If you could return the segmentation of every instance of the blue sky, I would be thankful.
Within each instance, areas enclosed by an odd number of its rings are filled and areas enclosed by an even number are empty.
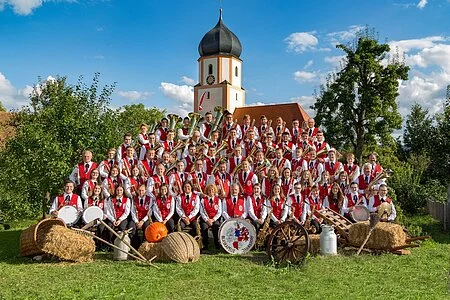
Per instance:
[[[137,1],[53,0],[0,0],[0,101],[9,109],[15,109],[24,104],[38,77],[68,76],[69,82],[75,83],[79,75],[83,75],[88,84],[95,72],[100,72],[102,84],[118,83],[112,102],[114,107],[141,102],[150,107],[155,106],[183,115],[192,110],[193,85],[197,83],[198,44],[205,33],[215,26],[218,19],[220,5],[218,0],[159,0]],[[243,46],[243,85],[246,90],[246,104],[276,103],[298,101],[307,109],[313,102],[312,92],[323,83],[328,73],[337,69],[342,51],[335,48],[336,43],[346,43],[353,39],[356,31],[366,25],[376,28],[381,41],[387,40],[394,49],[399,49],[411,67],[410,80],[401,84],[399,100],[400,112],[405,116],[413,102],[419,102],[433,113],[440,109],[445,95],[445,86],[450,83],[450,0],[432,0],[322,1],[222,0],[224,22],[239,38]]]

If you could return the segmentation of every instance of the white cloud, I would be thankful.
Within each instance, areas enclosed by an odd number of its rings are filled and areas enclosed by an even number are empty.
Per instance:
[[[296,71],[294,74],[294,80],[295,80],[300,83],[313,81],[317,79],[317,73],[313,72],[301,71]]]
[[[428,1],[429,0],[420,0],[418,4],[417,5],[418,8],[421,9],[422,9],[427,5]]]
[[[291,102],[298,103],[302,106],[303,109],[307,112],[309,116],[313,117],[315,115],[315,111],[310,108],[315,102],[315,100],[314,96],[298,96],[300,97],[296,97],[290,98]]]
[[[5,75],[0,72],[0,101],[6,109],[10,110],[13,109],[17,109],[28,103],[28,98],[29,94],[33,89],[32,87],[27,85],[24,89],[17,90],[5,76]]]
[[[343,65],[346,63],[342,60],[347,56],[343,55],[339,55],[337,56],[326,56],[323,61],[333,66],[334,67],[341,67],[341,63],[343,67]]]
[[[197,82],[193,79],[186,76],[182,76],[181,78],[181,82],[182,82],[190,86],[194,86],[196,83]]]
[[[358,25],[350,25],[347,30],[328,33],[327,36],[329,38],[332,45],[335,45],[340,43],[349,41],[356,37],[356,34],[361,31],[365,27]]]
[[[304,69],[308,69],[309,67],[313,65],[314,61],[313,60],[309,60],[305,66],[304,65]]]
[[[153,93],[145,91],[146,92],[132,91],[118,91],[117,94],[122,97],[128,99],[126,100],[134,101],[141,100],[145,100],[149,99],[152,95]]]
[[[314,32],[309,33],[307,32],[296,32],[291,34],[286,38],[283,40],[288,44],[287,48],[289,52],[290,51],[298,53],[302,53],[306,51],[317,50],[316,47],[318,43],[318,39],[313,34]]]
[[[7,6],[11,6],[15,14],[22,15],[27,15],[31,14],[34,10],[43,5],[43,3],[48,2],[76,2],[76,0],[0,0],[0,11],[4,9],[6,5]]]
[[[187,103],[192,105],[194,100],[194,89],[192,86],[184,85],[177,85],[172,83],[162,82],[161,81],[160,89],[165,96],[172,99],[180,102]]]

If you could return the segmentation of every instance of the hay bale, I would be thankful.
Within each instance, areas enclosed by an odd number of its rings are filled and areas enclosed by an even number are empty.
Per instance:
[[[170,234],[161,242],[161,246],[162,246],[165,253],[169,258],[176,262],[182,263],[195,262],[199,260],[200,256],[200,250],[197,241],[190,235],[186,233],[182,232],[175,232]]]
[[[95,251],[95,243],[92,237],[86,235],[64,227],[56,225],[58,226],[52,226],[44,238],[42,250],[47,253],[56,256],[61,259],[78,262],[83,262],[92,261]]]
[[[170,261],[170,258],[166,255],[162,246],[161,247],[161,242],[156,243],[144,242],[139,248],[138,250],[145,258],[149,260],[156,256],[156,259],[153,261],[160,262],[166,262]]]
[[[310,241],[310,250],[309,252],[314,255],[318,254],[320,251],[320,235],[318,234],[311,234],[309,235]]]
[[[54,218],[42,219],[39,223],[38,223],[31,226],[22,232],[20,238],[20,256],[32,256],[45,254],[42,250],[42,245],[45,237],[52,226],[59,225],[65,227],[67,225],[60,219]]]
[[[390,250],[393,248],[406,244],[406,234],[403,230],[402,226],[396,224],[384,222],[379,222],[374,229],[365,247],[367,248],[381,250]],[[349,229],[349,242],[352,246],[358,247],[362,244],[366,237],[369,231],[369,222],[360,222],[352,225]]]

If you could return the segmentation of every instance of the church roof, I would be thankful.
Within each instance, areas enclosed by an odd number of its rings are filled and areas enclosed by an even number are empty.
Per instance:
[[[239,40],[235,34],[229,30],[223,22],[222,17],[222,9],[220,9],[220,16],[218,22],[215,27],[205,34],[199,44],[198,49],[199,53],[201,57],[213,55],[220,54],[232,55],[239,58],[242,51],[242,46]]]
[[[250,106],[240,107],[236,108],[233,114],[233,118],[238,120],[238,123],[241,124],[244,116],[246,114],[250,115],[251,119],[255,119],[255,126],[259,126],[260,120],[261,115],[265,115],[268,120],[272,120],[272,127],[276,122],[276,118],[281,116],[286,123],[286,128],[291,128],[293,119],[298,119],[300,122],[300,127],[304,121],[307,121],[310,117],[302,107],[297,103],[281,103],[283,104],[264,105]]]

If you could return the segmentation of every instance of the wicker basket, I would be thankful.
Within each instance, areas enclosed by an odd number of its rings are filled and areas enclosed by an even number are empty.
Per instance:
[[[60,225],[66,227],[66,225],[62,219],[54,218],[42,219],[39,223],[31,226],[22,232],[20,239],[20,256],[32,256],[44,254],[42,250],[43,243],[45,236],[53,225]]]

